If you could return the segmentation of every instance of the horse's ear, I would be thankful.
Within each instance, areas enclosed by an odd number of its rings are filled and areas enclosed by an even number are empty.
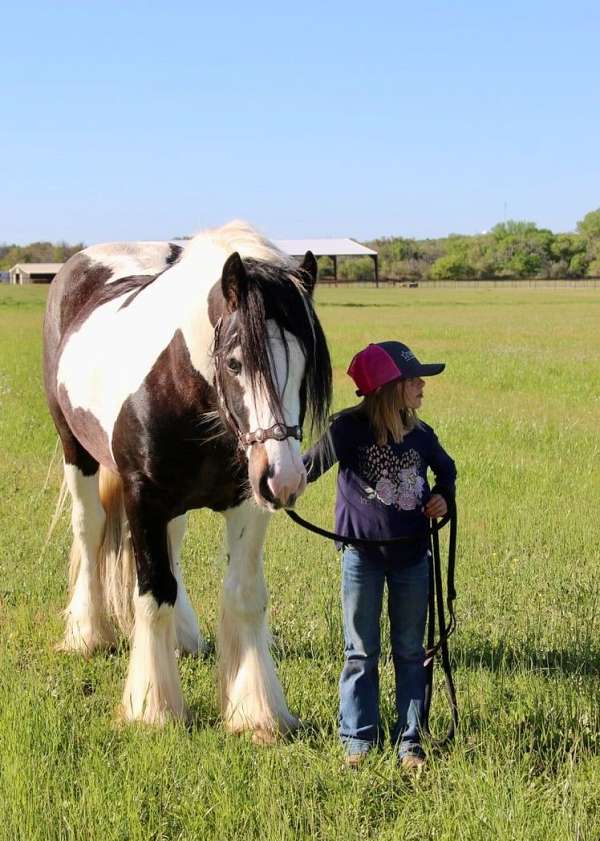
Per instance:
[[[247,275],[241,257],[237,251],[231,254],[227,259],[223,267],[221,282],[222,292],[225,299],[227,308],[230,313],[239,308],[240,300],[245,292],[247,285]]]
[[[300,268],[303,273],[303,284],[309,296],[312,296],[317,280],[318,268],[317,261],[313,253],[309,249],[306,253],[301,264]]]

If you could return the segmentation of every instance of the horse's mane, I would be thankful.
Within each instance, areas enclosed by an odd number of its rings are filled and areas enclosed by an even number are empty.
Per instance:
[[[185,260],[194,259],[197,252],[203,252],[212,247],[220,249],[227,255],[237,251],[241,257],[250,257],[269,262],[292,269],[297,268],[295,261],[281,250],[247,222],[240,220],[233,220],[228,223],[217,228],[211,228],[201,231],[186,244],[184,256]]]

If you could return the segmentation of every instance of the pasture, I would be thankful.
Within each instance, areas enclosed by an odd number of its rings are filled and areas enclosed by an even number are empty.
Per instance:
[[[276,660],[290,709],[301,716],[305,727],[294,740],[263,748],[225,734],[218,720],[214,660],[180,660],[184,692],[195,719],[190,728],[174,725],[159,731],[114,724],[126,667],[126,649],[85,660],[53,651],[62,630],[69,534],[66,512],[44,551],[44,541],[61,480],[57,463],[46,477],[57,439],[45,406],[41,380],[41,329],[45,288],[0,288],[0,839],[219,839],[529,839],[600,838],[600,656],[598,511],[600,507],[600,293],[592,289],[324,289],[317,292],[318,310],[332,350],[336,409],[355,400],[345,369],[352,354],[369,341],[397,338],[406,341],[424,361],[446,361],[446,373],[428,382],[422,417],[432,424],[457,463],[459,474],[458,630],[451,643],[461,715],[461,729],[451,751],[432,758],[425,774],[416,780],[398,768],[389,746],[372,756],[358,774],[344,771],[336,734],[337,684],[343,649],[338,601],[339,564],[333,545],[302,531],[281,513],[272,520],[265,552]],[[193,513],[184,549],[186,580],[204,632],[213,639],[223,567],[219,557],[222,518],[207,511]],[[334,469],[299,500],[299,513],[327,526],[331,523],[335,481]],[[382,703],[385,719],[391,723],[393,681],[386,642],[382,670]],[[431,724],[435,732],[445,727],[447,714],[439,670]]]

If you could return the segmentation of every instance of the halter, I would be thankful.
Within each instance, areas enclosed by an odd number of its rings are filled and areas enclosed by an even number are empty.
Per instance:
[[[268,440],[284,441],[288,438],[293,438],[300,441],[304,438],[302,428],[298,425],[289,426],[281,422],[277,422],[267,429],[259,428],[253,431],[244,432],[240,429],[238,421],[228,407],[224,392],[220,369],[221,365],[219,352],[215,352],[215,357],[217,361],[215,368],[215,387],[220,408],[227,422],[238,438],[238,446],[243,450],[256,443],[263,443]],[[220,317],[215,326],[214,347],[218,347],[222,324],[222,317]]]

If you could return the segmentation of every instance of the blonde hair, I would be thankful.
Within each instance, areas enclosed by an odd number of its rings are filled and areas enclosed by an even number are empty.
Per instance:
[[[419,421],[416,411],[406,406],[404,395],[405,382],[396,380],[377,389],[373,392],[365,396],[359,408],[366,414],[374,433],[377,444],[381,446],[388,444],[390,436],[394,443],[399,443],[403,440],[404,436],[418,425]]]

